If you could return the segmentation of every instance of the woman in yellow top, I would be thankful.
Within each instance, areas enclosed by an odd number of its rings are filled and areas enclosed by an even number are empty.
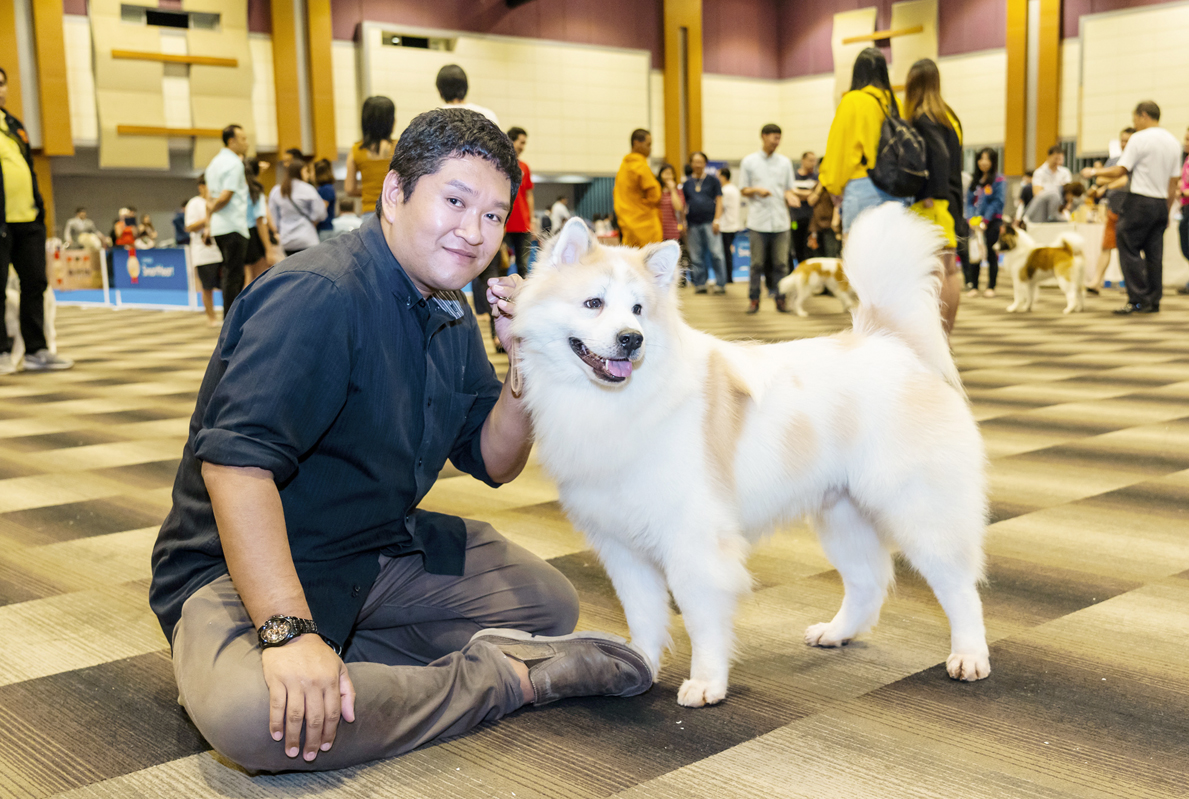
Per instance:
[[[360,197],[365,220],[375,210],[394,150],[392,135],[395,125],[395,106],[392,100],[384,96],[372,96],[364,101],[361,117],[362,140],[354,145],[348,155],[344,188],[348,195]]]
[[[886,60],[879,49],[872,47],[863,50],[856,59],[852,74],[851,90],[843,95],[830,129],[825,154],[819,168],[819,180],[841,208],[841,219],[844,238],[855,218],[863,211],[884,202],[898,202],[907,205],[910,199],[895,197],[876,186],[867,175],[875,163],[883,123],[895,98],[891,89]]]

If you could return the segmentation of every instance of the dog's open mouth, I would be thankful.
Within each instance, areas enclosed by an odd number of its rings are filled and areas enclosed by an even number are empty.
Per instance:
[[[619,360],[603,358],[590,351],[581,340],[571,337],[569,341],[571,348],[579,358],[589,366],[599,378],[608,382],[616,383],[624,381],[631,375],[633,367],[631,361],[626,359]]]

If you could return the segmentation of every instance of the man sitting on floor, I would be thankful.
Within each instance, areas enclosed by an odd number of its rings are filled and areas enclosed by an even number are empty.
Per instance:
[[[518,476],[532,449],[528,413],[489,364],[475,318],[460,291],[491,261],[521,177],[513,147],[503,132],[477,112],[454,108],[422,113],[402,134],[381,192],[382,211],[360,228],[283,261],[249,286],[233,305],[203,381],[173,493],[174,503],[154,547],[151,603],[171,643],[180,701],[204,737],[226,757],[251,770],[332,769],[397,755],[428,742],[458,734],[523,706],[578,695],[635,695],[647,689],[655,678],[642,653],[612,636],[571,634],[579,614],[576,591],[559,571],[482,523],[416,509],[446,461],[494,487]],[[501,313],[496,332],[506,342],[518,277],[492,279],[487,298]]]

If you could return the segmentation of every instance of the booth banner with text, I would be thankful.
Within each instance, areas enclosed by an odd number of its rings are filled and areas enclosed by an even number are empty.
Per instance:
[[[103,258],[100,250],[84,249],[56,249],[48,259],[50,270],[50,286],[56,291],[92,290],[103,288]]]
[[[182,248],[161,248],[144,250],[124,249],[116,249],[114,261],[114,287],[121,290],[150,289],[188,291],[186,250]]]

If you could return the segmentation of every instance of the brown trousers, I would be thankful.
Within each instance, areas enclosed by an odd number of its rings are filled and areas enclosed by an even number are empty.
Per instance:
[[[282,742],[272,741],[268,726],[269,701],[256,629],[229,577],[225,576],[198,591],[186,601],[174,635],[173,661],[180,701],[206,740],[225,757],[251,771],[331,770],[398,755],[434,740],[456,736],[485,721],[497,719],[525,704],[518,677],[496,646],[469,640],[481,628],[512,628],[545,635],[568,635],[577,623],[579,597],[559,570],[503,537],[488,524],[466,520],[468,539],[464,576],[428,575],[419,556],[380,557],[381,571],[365,602],[343,656],[356,692],[354,723],[340,722],[333,748],[310,762],[285,756]]]

